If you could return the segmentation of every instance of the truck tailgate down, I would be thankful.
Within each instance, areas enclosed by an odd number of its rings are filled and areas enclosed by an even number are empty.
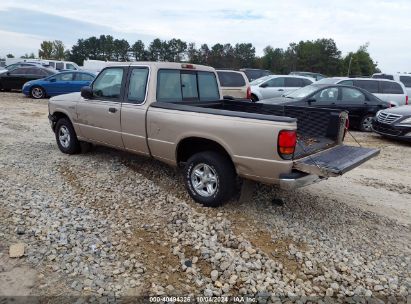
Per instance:
[[[294,168],[303,172],[323,177],[331,177],[341,175],[353,169],[373,157],[378,155],[380,151],[377,149],[340,145],[331,148],[320,152],[294,161]]]

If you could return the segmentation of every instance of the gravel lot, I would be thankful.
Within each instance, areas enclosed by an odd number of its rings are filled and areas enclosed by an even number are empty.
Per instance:
[[[62,154],[58,149],[47,120],[47,100],[33,101],[17,93],[0,93],[0,295],[112,295],[116,296],[133,295],[257,295],[263,300],[275,301],[276,297],[327,296],[343,301],[347,296],[360,303],[370,296],[391,301],[411,301],[411,169],[410,145],[384,139],[377,135],[352,133],[362,145],[381,148],[381,155],[342,177],[332,179],[292,192],[286,192],[259,184],[251,201],[239,203],[238,198],[218,209],[203,208],[193,202],[186,193],[178,172],[156,161],[98,146],[88,153],[71,156]],[[9,258],[9,246],[21,242],[25,244],[25,257],[14,259]],[[284,205],[274,203],[272,198],[283,198]]]

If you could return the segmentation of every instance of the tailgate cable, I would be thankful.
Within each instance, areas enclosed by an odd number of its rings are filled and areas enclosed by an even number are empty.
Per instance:
[[[359,146],[359,147],[363,147],[362,146],[357,140],[354,136],[348,129],[347,127],[346,130],[354,140]]]

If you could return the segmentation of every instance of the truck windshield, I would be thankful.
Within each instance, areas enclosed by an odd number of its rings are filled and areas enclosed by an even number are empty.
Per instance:
[[[160,69],[158,73],[157,88],[157,101],[162,102],[200,101],[215,101],[220,99],[220,94],[215,74],[211,72],[163,69]]]

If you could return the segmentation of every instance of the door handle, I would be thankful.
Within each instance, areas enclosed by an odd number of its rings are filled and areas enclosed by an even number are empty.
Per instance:
[[[278,91],[284,91],[284,89],[278,89]]]
[[[113,113],[117,112],[117,109],[112,107],[110,107],[109,110],[109,112]]]

